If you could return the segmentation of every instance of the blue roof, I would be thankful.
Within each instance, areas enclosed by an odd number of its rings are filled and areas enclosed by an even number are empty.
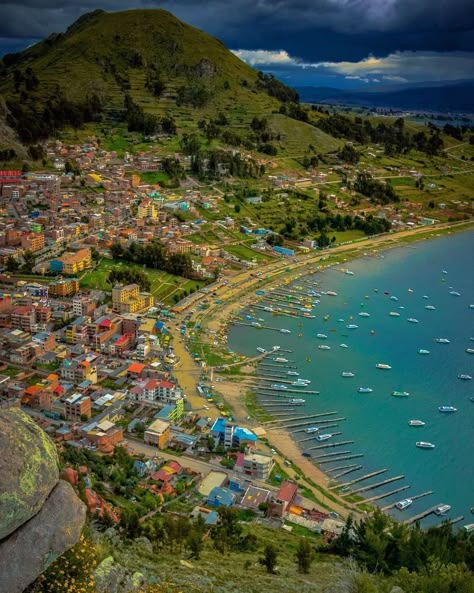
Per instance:
[[[205,520],[205,524],[208,525],[212,525],[216,524],[217,521],[219,516],[217,512],[216,511],[212,511],[206,516]]]
[[[212,432],[222,433],[223,434],[225,432],[226,420],[225,418],[221,417],[217,418],[213,425],[211,429]]]
[[[164,407],[158,412],[154,415],[154,419],[168,419],[169,415],[174,411],[175,407],[174,405],[170,404]]]
[[[208,504],[220,506],[232,506],[234,499],[234,495],[229,489],[222,487],[214,487],[211,491],[208,498]]]
[[[240,440],[249,440],[254,441],[254,442],[258,440],[258,438],[253,432],[246,428],[241,427],[237,427],[234,432],[234,437],[239,439]]]

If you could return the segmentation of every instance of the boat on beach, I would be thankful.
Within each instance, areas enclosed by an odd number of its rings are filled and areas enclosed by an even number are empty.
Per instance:
[[[392,391],[391,395],[395,397],[409,397],[410,395],[410,393],[406,391],[400,391],[394,390],[396,391]]]
[[[395,503],[395,507],[399,510],[403,510],[409,507],[413,502],[413,500],[409,498],[396,502],[398,503]]]
[[[377,369],[384,370],[389,370],[393,368],[389,365],[384,363],[377,363],[376,366]]]
[[[416,447],[424,449],[434,449],[435,447],[436,446],[432,443],[428,442],[419,441],[417,442],[416,443]]]
[[[418,427],[425,426],[426,423],[424,421],[418,420],[410,420],[408,423],[409,426],[413,426]]]
[[[457,411],[457,408],[456,408],[452,406],[439,406],[438,408],[439,412],[446,413],[453,413]]]
[[[359,387],[357,391],[360,393],[372,393],[373,391],[373,389],[369,387]]]

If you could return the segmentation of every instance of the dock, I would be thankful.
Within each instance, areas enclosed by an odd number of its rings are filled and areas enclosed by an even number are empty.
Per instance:
[[[317,445],[306,449],[308,451],[318,450],[330,448],[335,448],[341,446],[350,445],[354,443],[354,441],[339,441],[341,442],[329,443],[321,445]]]
[[[398,493],[405,490],[409,489],[410,487],[409,485],[405,485],[389,492],[384,493],[370,498],[365,499],[355,504],[374,502]]]
[[[434,492],[432,491],[428,491],[421,494],[408,497],[412,500],[416,500],[423,497],[430,495]],[[381,512],[385,512],[395,507],[396,503],[396,502],[381,508]]]
[[[387,469],[382,469],[365,475],[357,478],[353,480],[339,485],[340,486],[333,487],[333,488],[350,486],[354,484],[381,474],[387,471]]]
[[[351,468],[356,467],[356,464],[352,464],[348,465],[340,466],[333,468],[326,470],[329,472],[343,470]]]
[[[320,465],[323,464],[335,462],[363,457],[364,457],[364,454],[351,454],[349,455],[344,455],[344,456],[331,459],[324,459],[316,462],[320,464]],[[340,454],[345,453],[345,452],[338,452],[338,454]]]
[[[350,469],[346,469],[346,470],[340,473],[333,476],[332,479],[334,480],[338,479],[338,478],[358,470],[362,469],[363,466],[354,464]]]
[[[447,521],[448,524],[453,525],[459,522],[464,520],[464,516],[458,516],[458,517],[451,519]]]
[[[243,326],[252,327],[258,330],[268,330],[280,332],[280,328],[272,327],[259,324],[260,325],[256,325],[253,323],[249,323],[238,321],[233,321],[232,324],[235,325]]]
[[[370,485],[368,485],[352,491],[352,494],[355,494],[378,488],[390,483],[403,479],[404,479],[405,475],[401,475]]]
[[[313,434],[315,435],[302,439],[299,440],[298,443],[301,443],[313,440],[317,440],[317,434]],[[340,432],[335,432],[331,434],[334,436],[336,436],[342,434],[342,432],[338,431]],[[353,442],[354,441],[351,441],[351,445]],[[327,428],[326,426],[325,428]]]
[[[409,525],[426,517],[434,513],[437,508],[443,504],[439,503],[434,506],[404,521],[403,520],[403,524]]]
[[[339,413],[337,410],[333,412],[326,412],[317,414],[307,415],[302,414],[300,417],[289,418],[285,418],[273,420],[266,422],[265,425],[277,423],[282,422],[291,422],[298,421],[303,418],[307,419],[305,421],[298,424],[294,424],[289,426],[287,425],[280,425],[279,428],[286,428],[291,427],[295,428],[301,426],[307,425],[312,423],[307,420],[318,418],[329,416],[332,416]]]

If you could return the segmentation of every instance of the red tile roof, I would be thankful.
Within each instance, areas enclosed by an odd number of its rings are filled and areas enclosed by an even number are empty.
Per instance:
[[[289,503],[293,501],[297,493],[297,486],[295,483],[285,480],[282,484],[275,498],[278,500],[284,501]]]

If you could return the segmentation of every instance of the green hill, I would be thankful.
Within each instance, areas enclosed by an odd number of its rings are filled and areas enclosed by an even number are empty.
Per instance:
[[[247,126],[253,117],[278,111],[282,100],[297,98],[296,93],[275,80],[271,81],[240,60],[218,40],[207,34],[182,22],[164,10],[132,10],[112,13],[97,11],[85,15],[79,19],[63,34],[53,34],[43,41],[20,53],[5,56],[0,63],[0,92],[9,102],[13,124],[24,116],[17,106],[39,115],[51,104],[53,111],[60,95],[62,101],[70,102],[69,111],[78,106],[83,113],[86,102],[100,103],[102,111],[100,120],[111,123],[116,121],[124,111],[124,101],[127,94],[144,112],[161,117],[171,115],[182,132],[194,128],[202,117],[213,117],[223,111],[234,130]],[[28,132],[22,139],[28,141]],[[49,120],[47,112],[43,120]]]

